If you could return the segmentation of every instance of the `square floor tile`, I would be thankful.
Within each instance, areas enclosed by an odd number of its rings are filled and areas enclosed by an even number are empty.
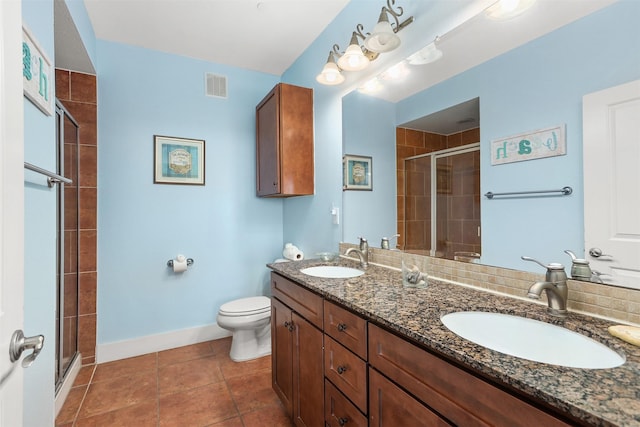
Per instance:
[[[184,391],[210,384],[224,382],[224,379],[218,361],[213,357],[208,357],[160,367],[158,371],[159,393],[163,395]]]
[[[221,382],[186,391],[160,397],[160,426],[200,427],[231,419],[239,415],[225,383]]]
[[[157,399],[157,373],[154,371],[136,375],[120,377],[91,384],[85,398],[80,411],[79,418],[83,418],[137,404],[145,401]]]

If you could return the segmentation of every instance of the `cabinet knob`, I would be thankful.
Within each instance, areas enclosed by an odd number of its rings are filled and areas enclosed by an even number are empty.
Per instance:
[[[344,417],[342,417],[338,419],[338,422],[340,426],[344,426],[348,422],[348,418]]]
[[[289,331],[293,331],[294,330],[294,326],[293,322],[286,321],[285,320],[284,325]]]
[[[343,366],[338,366],[337,369],[338,374],[342,374],[347,371],[347,368]]]
[[[344,323],[339,323],[337,326],[338,331],[343,332],[347,329],[347,325]]]

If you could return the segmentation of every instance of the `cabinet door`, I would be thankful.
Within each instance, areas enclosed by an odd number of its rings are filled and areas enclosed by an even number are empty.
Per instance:
[[[369,419],[371,427],[421,426],[438,427],[447,427],[451,425],[446,422],[425,406],[373,369],[369,368],[369,389],[370,411]]]
[[[320,427],[324,426],[324,404],[323,351],[323,333],[296,313],[292,314],[295,342],[293,362],[293,382],[294,386],[293,401],[294,421],[297,426]]]
[[[293,341],[292,326],[291,310],[277,299],[272,298],[271,303],[272,316],[271,323],[272,356],[272,387],[282,402],[290,417],[292,414],[293,390],[292,368],[293,358]]]
[[[262,102],[256,109],[256,140],[257,172],[256,176],[257,182],[257,196],[266,196],[280,193],[280,152],[279,117],[279,87],[276,87]]]

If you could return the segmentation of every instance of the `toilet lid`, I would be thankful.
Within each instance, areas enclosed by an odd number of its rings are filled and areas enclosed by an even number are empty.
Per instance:
[[[253,297],[239,299],[225,303],[220,308],[220,313],[227,315],[246,315],[263,313],[270,311],[270,298],[263,296],[259,296]]]

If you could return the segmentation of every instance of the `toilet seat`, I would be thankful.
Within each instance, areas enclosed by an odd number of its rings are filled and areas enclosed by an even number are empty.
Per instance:
[[[251,297],[239,299],[225,303],[220,307],[219,312],[221,315],[228,316],[246,316],[266,313],[270,313],[271,303],[270,298],[263,296],[256,297]]]

